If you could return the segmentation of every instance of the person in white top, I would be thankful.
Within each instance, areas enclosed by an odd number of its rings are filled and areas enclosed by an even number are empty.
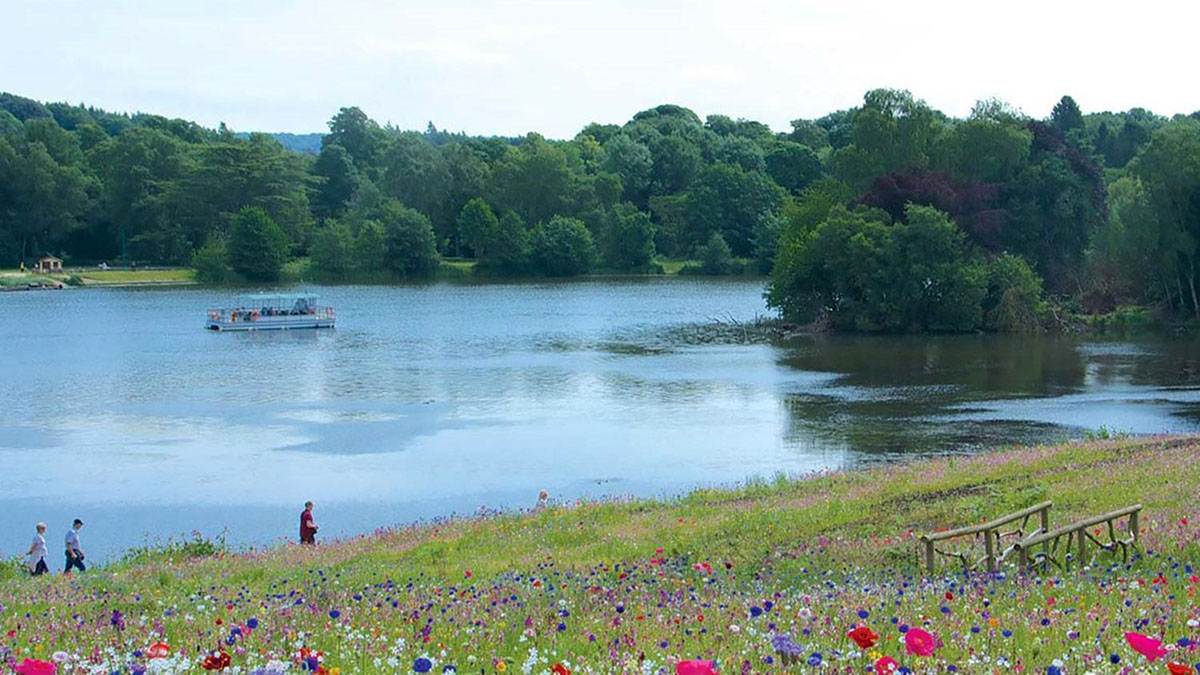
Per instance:
[[[46,529],[46,524],[39,522],[36,526],[36,532],[31,544],[28,554],[28,566],[32,575],[36,576],[44,574],[48,572],[48,568],[45,559],[48,553],[44,536]]]
[[[83,521],[77,518],[73,522],[72,528],[66,533],[65,540],[65,550],[66,562],[63,574],[67,575],[71,573],[73,567],[82,572],[87,570],[84,564],[84,554],[81,548],[78,532],[83,527]]]

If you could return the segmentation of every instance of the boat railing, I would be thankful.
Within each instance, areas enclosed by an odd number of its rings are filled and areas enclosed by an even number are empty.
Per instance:
[[[313,306],[304,311],[292,309],[264,308],[212,308],[208,310],[208,320],[216,322],[229,323],[248,322],[269,323],[273,322],[280,323],[294,321],[300,318],[306,318],[320,320],[327,320],[334,319],[336,315],[334,308],[329,306]]]

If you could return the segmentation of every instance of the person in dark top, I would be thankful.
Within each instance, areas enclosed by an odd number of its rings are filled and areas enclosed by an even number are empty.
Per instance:
[[[302,544],[315,545],[315,537],[318,527],[315,522],[313,516],[313,510],[314,506],[313,502],[309,501],[305,503],[305,507],[300,516],[300,541]]]
[[[85,555],[82,550],[78,532],[83,526],[83,521],[77,518],[73,522],[72,528],[67,531],[65,538],[65,554],[66,558],[65,563],[64,575],[70,574],[73,568],[77,569],[82,572],[87,570],[84,561]]]

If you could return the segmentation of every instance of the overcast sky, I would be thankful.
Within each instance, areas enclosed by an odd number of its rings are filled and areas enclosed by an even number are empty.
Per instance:
[[[321,132],[339,107],[357,105],[380,122],[421,130],[430,119],[440,128],[477,134],[517,135],[533,130],[550,137],[571,137],[588,122],[622,123],[637,111],[662,103],[679,103],[703,115],[718,113],[760,120],[781,131],[796,117],[815,117],[857,104],[866,90],[877,87],[905,88],[949,115],[964,116],[977,98],[998,96],[1036,117],[1044,117],[1061,94],[1072,94],[1085,112],[1145,107],[1164,115],[1199,110],[1197,2],[954,1],[660,0],[466,2],[383,0],[46,1],[0,0],[0,89],[45,101],[83,102],[110,110],[151,112],[216,126],[221,120],[237,131]]]

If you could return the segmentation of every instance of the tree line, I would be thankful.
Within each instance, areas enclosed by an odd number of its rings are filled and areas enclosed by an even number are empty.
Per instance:
[[[1200,114],[1165,118],[1141,109],[1085,115],[1068,95],[1043,119],[1033,119],[997,100],[981,101],[965,119],[950,118],[903,90],[869,91],[859,106],[811,120],[798,119],[782,134],[761,123],[664,105],[640,112],[624,124],[589,124],[570,140],[466,136],[429,127],[421,133],[378,124],[358,108],[343,108],[333,117],[316,153],[294,152],[266,134],[239,134],[148,114],[127,115],[0,94],[0,267],[49,252],[78,263],[132,259],[142,263],[193,265],[206,280],[277,280],[286,261],[306,258],[320,277],[331,280],[418,278],[434,273],[442,257],[471,258],[482,272],[567,276],[595,271],[654,272],[659,258],[696,259],[695,272],[720,273],[748,270],[771,275],[767,301],[789,318],[863,331],[1031,330],[1062,308],[1098,313],[1133,304],[1157,307],[1169,315],[1200,317],[1195,280],[1200,232]]]

